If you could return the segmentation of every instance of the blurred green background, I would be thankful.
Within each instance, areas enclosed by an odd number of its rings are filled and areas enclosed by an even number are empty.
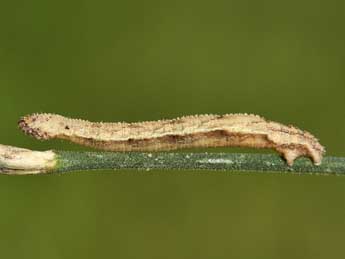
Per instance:
[[[51,149],[81,150],[85,148],[59,141],[40,142],[23,135],[17,128],[16,124],[21,115],[36,112],[50,112],[97,121],[135,121],[160,119],[192,114],[245,112],[260,114],[269,119],[298,126],[315,134],[326,147],[329,155],[345,155],[345,121],[343,116],[345,88],[345,1],[322,1],[295,0],[289,1],[234,1],[198,1],[194,0],[174,1],[92,1],[88,0],[54,1],[33,0],[29,1],[2,1],[0,12],[0,116],[1,120],[0,143],[40,150]],[[0,177],[0,253],[2,258],[230,258],[344,258],[345,218],[345,177],[300,176],[243,174],[227,172],[170,172],[100,171],[44,176]]]

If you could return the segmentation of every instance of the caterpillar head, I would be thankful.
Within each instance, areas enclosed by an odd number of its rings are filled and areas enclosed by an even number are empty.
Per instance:
[[[45,140],[53,138],[57,136],[58,132],[62,132],[61,130],[65,128],[65,126],[61,119],[63,117],[59,115],[49,114],[31,114],[21,118],[18,123],[19,127],[25,134],[30,135],[37,139],[41,140]]]

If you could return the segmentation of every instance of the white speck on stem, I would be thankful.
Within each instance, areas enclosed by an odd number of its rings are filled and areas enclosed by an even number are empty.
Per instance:
[[[227,159],[223,159],[219,158],[221,159],[206,159],[196,161],[199,163],[216,164],[234,164],[234,161]]]

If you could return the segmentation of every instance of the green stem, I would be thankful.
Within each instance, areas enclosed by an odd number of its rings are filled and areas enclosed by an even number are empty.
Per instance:
[[[152,153],[125,153],[103,152],[84,152],[62,151],[54,151],[57,155],[57,164],[51,172],[59,172],[78,171],[98,169],[130,169],[149,170],[153,169],[166,170],[198,170],[202,169],[211,170],[261,172],[298,173],[336,174],[345,174],[345,157],[325,157],[322,161],[322,165],[316,166],[307,158],[302,158],[295,161],[294,165],[290,167],[286,163],[280,156],[271,154],[253,154],[223,153],[172,153],[168,152]]]
[[[131,153],[111,152],[91,152],[57,151],[50,150],[44,151],[35,151],[17,147],[2,145],[0,143],[0,173],[12,175],[37,174],[48,173],[59,173],[73,171],[80,171],[102,169],[111,169],[116,170],[129,169],[148,170],[152,169],[165,170],[201,170],[203,169],[210,170],[261,172],[300,173],[335,174],[345,174],[345,157],[324,157],[320,166],[316,166],[308,158],[301,158],[296,161],[293,166],[288,166],[280,156],[272,154],[254,154],[224,153],[173,153],[167,152],[151,153],[135,152]]]

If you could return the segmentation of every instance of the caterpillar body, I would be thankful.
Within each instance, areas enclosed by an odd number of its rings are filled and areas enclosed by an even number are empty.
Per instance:
[[[213,147],[233,147],[270,148],[275,150],[283,156],[289,165],[292,165],[295,159],[301,156],[306,156],[312,159],[316,165],[320,165],[325,149],[312,134],[292,126],[287,126],[277,122],[269,121],[257,115],[247,114],[205,115],[186,116],[174,119],[131,123],[119,122],[111,123],[91,122],[78,119],[67,118],[63,116],[54,114],[33,114],[22,117],[19,122],[19,127],[26,133],[38,139],[48,139],[57,138],[66,140],[86,146],[109,151],[164,151],[188,148]]]

